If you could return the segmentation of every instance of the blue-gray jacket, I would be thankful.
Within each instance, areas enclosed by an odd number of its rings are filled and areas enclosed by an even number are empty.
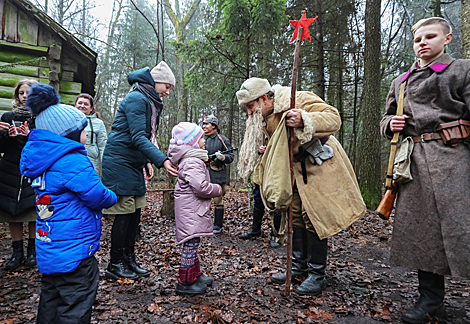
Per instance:
[[[144,196],[146,192],[143,169],[149,161],[159,168],[163,166],[163,162],[168,158],[150,141],[151,133],[151,119],[152,113],[150,101],[145,95],[137,91],[130,91],[120,104],[114,120],[112,126],[104,152],[102,163],[102,180],[105,185],[119,196]],[[130,86],[136,82],[149,84],[155,87],[155,84],[150,73],[149,67],[129,73],[128,80]]]

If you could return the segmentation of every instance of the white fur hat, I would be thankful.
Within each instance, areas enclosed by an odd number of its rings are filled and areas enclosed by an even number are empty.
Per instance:
[[[239,91],[235,92],[239,103],[241,105],[256,99],[270,91],[272,91],[271,87],[267,79],[256,78],[255,77],[247,79],[242,85]]]
[[[172,85],[175,86],[175,77],[173,73],[167,64],[163,61],[160,62],[160,63],[151,70],[151,75],[155,83],[167,83]]]

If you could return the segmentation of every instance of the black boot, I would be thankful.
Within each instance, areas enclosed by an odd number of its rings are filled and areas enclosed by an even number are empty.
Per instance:
[[[301,279],[306,277],[307,273],[307,257],[306,252],[304,247],[305,243],[304,241],[307,239],[306,234],[307,230],[303,228],[294,226],[293,229],[293,238],[292,242],[293,247],[292,264],[292,280],[296,280]],[[274,275],[270,278],[272,282],[278,284],[284,284],[286,280],[286,272]]]
[[[446,312],[444,303],[443,303],[445,292],[444,276],[425,271],[419,270],[418,272],[419,286],[418,288],[420,296],[413,308],[405,310],[402,315],[402,321],[406,323],[419,324],[426,323],[432,319],[430,318],[435,318],[446,319]]]
[[[195,266],[188,268],[179,268],[179,279],[176,288],[176,293],[179,295],[197,295],[204,294],[207,289],[207,285],[200,280],[197,280],[197,276],[201,274],[199,274],[200,269]]]
[[[273,214],[273,225],[276,231],[279,232],[282,214],[282,213],[277,212]],[[271,234],[270,243],[270,247],[274,249],[281,247],[281,243],[280,245],[276,240],[277,239],[274,233],[274,231],[271,227]]]
[[[216,234],[220,234],[222,231],[223,224],[224,218],[224,209],[219,208],[215,208],[214,215],[214,220],[213,233]]]
[[[327,239],[320,240],[316,232],[307,231],[306,250],[307,248],[308,270],[308,276],[296,290],[297,294],[313,296],[319,295],[326,286],[325,272],[327,261],[327,252],[328,250]]]
[[[260,209],[255,207],[253,211],[253,222],[250,230],[246,232],[241,234],[239,237],[241,239],[250,239],[254,237],[260,237],[261,235],[261,228],[262,220],[264,213],[264,209]]]
[[[150,273],[149,271],[140,267],[136,262],[136,256],[134,251],[134,247],[129,247],[131,248],[125,248],[124,251],[125,261],[129,269],[130,270],[136,274],[141,277],[147,277],[151,274]]]
[[[139,278],[139,276],[128,268],[127,264],[124,260],[124,249],[115,250],[111,249],[111,259],[106,271],[105,275],[107,279],[112,279],[117,280],[121,278],[128,278],[134,280]]]
[[[36,259],[35,242],[35,238],[29,238],[28,241],[27,254],[25,262],[25,266],[32,267],[36,266]]]
[[[12,244],[13,252],[11,258],[5,265],[5,270],[10,271],[17,269],[24,261],[23,242],[22,240],[18,241],[13,241]]]
[[[282,245],[278,243],[277,240],[276,236],[272,235],[271,236],[270,241],[269,245],[270,243],[270,248],[275,249],[282,247],[280,246]]]

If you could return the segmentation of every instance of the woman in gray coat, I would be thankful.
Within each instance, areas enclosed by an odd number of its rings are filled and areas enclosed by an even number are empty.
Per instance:
[[[91,161],[96,172],[100,175],[100,165],[107,140],[107,132],[104,124],[94,106],[94,101],[92,96],[83,92],[77,96],[75,103],[75,107],[84,113],[87,117],[88,124],[85,129],[85,130],[89,135],[85,146],[87,151],[87,156]]]
[[[412,29],[414,36],[414,50],[419,60],[412,65],[409,71],[394,80],[387,98],[387,111],[381,122],[381,134],[390,139],[394,132],[400,132],[404,137],[411,136],[415,145],[411,157],[411,174],[414,180],[400,185],[397,198],[390,258],[393,265],[402,266],[418,270],[419,290],[420,297],[414,307],[405,311],[401,316],[405,323],[425,323],[432,317],[445,317],[444,294],[444,275],[470,278],[470,224],[469,220],[470,200],[470,151],[466,136],[457,136],[455,143],[445,144],[438,131],[441,124],[463,120],[466,124],[470,119],[470,60],[456,60],[444,53],[445,46],[452,40],[451,29],[447,21],[441,18],[430,18],[418,22]],[[396,116],[400,87],[405,82],[403,116]]]

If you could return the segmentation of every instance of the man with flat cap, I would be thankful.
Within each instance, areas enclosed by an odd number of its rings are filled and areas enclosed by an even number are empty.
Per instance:
[[[220,234],[222,231],[224,219],[224,210],[223,197],[226,191],[226,188],[230,181],[230,177],[226,165],[232,163],[234,156],[233,151],[232,153],[222,154],[221,152],[231,149],[230,141],[224,136],[220,134],[220,130],[218,124],[218,119],[212,114],[204,118],[202,127],[204,132],[205,148],[208,152],[208,155],[216,154],[216,159],[213,160],[208,167],[211,183],[219,184],[222,188],[222,195],[218,197],[214,198],[214,219],[213,234]]]
[[[333,107],[328,105],[314,93],[305,91],[296,91],[296,108],[289,111],[291,88],[278,85],[271,87],[267,79],[251,78],[244,82],[237,94],[238,102],[246,108],[248,114],[252,114],[257,108],[261,108],[266,133],[270,139],[266,151],[277,144],[272,136],[278,127],[288,126],[294,128],[294,137],[293,148],[295,157],[294,162],[294,184],[292,200],[293,208],[293,252],[292,277],[293,281],[306,278],[296,290],[299,295],[319,295],[326,286],[325,274],[328,249],[327,238],[346,228],[365,214],[366,210],[352,166],[340,143],[332,135],[341,127],[341,119],[337,110]],[[272,283],[285,284],[286,272],[271,276]],[[275,167],[271,169],[270,178],[275,179],[275,173],[290,172],[289,169],[276,168],[277,163],[269,163]],[[265,183],[261,183],[262,193]],[[289,152],[286,148],[287,160]]]

